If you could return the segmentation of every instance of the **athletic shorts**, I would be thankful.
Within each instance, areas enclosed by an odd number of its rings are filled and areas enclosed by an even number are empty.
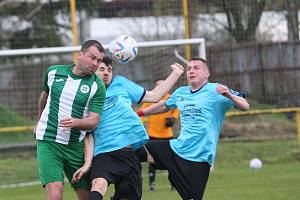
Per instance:
[[[133,149],[129,148],[123,148],[123,149],[96,155],[93,160],[92,164],[91,175],[91,180],[98,178],[104,178],[110,184],[115,184],[115,193],[113,199],[121,199],[140,200],[142,196],[142,189],[141,168],[141,164],[139,159],[136,155]]]
[[[180,157],[171,149],[170,145],[168,140],[152,140],[145,144],[145,146],[148,151],[152,156],[155,162],[154,166],[157,169],[164,170],[168,170],[169,174],[168,178],[171,183],[175,188],[184,200],[188,200],[192,199],[194,200],[198,200],[202,199],[203,195],[208,179],[209,175],[210,165],[206,162],[196,162],[187,160]]]
[[[70,183],[74,173],[78,169],[84,164],[84,147],[82,142],[75,144],[67,145],[54,142],[47,141],[37,140],[37,158],[39,170],[39,174],[40,180],[44,187],[47,183],[54,182],[64,182],[64,172],[67,177]],[[72,184],[72,187],[77,188],[81,188],[90,189],[90,184],[88,175],[82,178],[77,184]]]

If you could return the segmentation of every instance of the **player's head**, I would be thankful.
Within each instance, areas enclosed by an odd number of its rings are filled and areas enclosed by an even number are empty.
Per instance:
[[[196,88],[199,87],[200,87],[207,82],[210,75],[209,67],[208,66],[206,60],[202,59],[203,58],[194,57],[189,61],[187,71],[187,78],[188,82],[191,86]]]
[[[94,40],[86,40],[88,41],[84,42],[79,53],[78,58],[78,62],[76,65],[76,70],[82,75],[90,75],[94,73],[97,69],[99,64],[102,60],[105,55],[103,46],[98,41]]]
[[[102,59],[102,62],[100,63],[98,68],[96,72],[96,75],[99,76],[105,85],[106,87],[110,85],[113,77],[113,70],[112,63],[112,59],[106,56]]]

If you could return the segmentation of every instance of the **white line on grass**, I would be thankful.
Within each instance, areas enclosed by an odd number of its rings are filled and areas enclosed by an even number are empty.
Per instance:
[[[33,181],[31,182],[18,183],[14,184],[0,185],[0,189],[14,188],[25,187],[39,185],[42,183],[39,181]],[[65,179],[64,182],[66,182],[69,180]]]
[[[41,182],[39,181],[33,181],[31,182],[18,183],[14,184],[0,185],[0,189],[15,188],[24,187],[33,186],[41,184]],[[165,171],[161,171],[163,172],[158,172],[159,177],[160,176],[165,176],[169,174]],[[65,183],[66,182],[69,180],[65,179]],[[142,175],[145,176],[145,174]]]
[[[40,184],[40,181],[33,181],[31,182],[20,183],[14,184],[2,185],[1,184],[0,189],[12,188],[23,187],[32,186]]]

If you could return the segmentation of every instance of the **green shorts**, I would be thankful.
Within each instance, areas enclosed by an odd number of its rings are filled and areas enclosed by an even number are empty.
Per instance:
[[[71,184],[72,177],[76,170],[80,168],[84,163],[84,146],[82,142],[76,144],[66,145],[54,142],[47,141],[37,140],[37,158],[39,170],[39,174],[40,180],[44,187],[47,183],[54,182],[64,182],[64,172],[67,177]],[[89,177],[85,176],[76,184],[72,184],[72,188],[81,188],[90,189],[90,184]]]

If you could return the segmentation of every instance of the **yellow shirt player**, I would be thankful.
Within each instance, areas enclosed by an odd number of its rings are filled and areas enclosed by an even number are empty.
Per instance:
[[[145,117],[141,117],[142,122],[147,125],[147,130],[150,140],[154,140],[169,139],[173,138],[174,134],[173,133],[173,126],[176,120],[179,116],[179,111],[176,109],[170,109],[169,111],[164,113],[155,115],[151,115],[146,118]],[[149,168],[148,172],[149,176],[149,188],[150,192],[155,190],[154,184],[155,178],[155,166],[149,163]],[[143,109],[153,104],[154,103],[146,103],[142,104],[141,109]],[[164,101],[168,99],[170,95],[171,94],[167,94],[160,100]],[[163,80],[159,80],[157,81],[156,82],[156,86],[163,83]],[[170,188],[173,190],[173,187]]]
[[[145,119],[144,117],[141,118],[144,124],[147,124],[147,131],[150,138],[151,139],[169,139],[173,138],[174,134],[173,133],[173,126],[175,122],[179,115],[179,112],[176,108],[175,110],[171,110],[165,113],[160,114],[156,115],[152,115]],[[141,109],[145,108],[153,104],[154,103],[144,103],[141,107]],[[170,95],[169,93],[162,98],[162,100],[167,100]]]

